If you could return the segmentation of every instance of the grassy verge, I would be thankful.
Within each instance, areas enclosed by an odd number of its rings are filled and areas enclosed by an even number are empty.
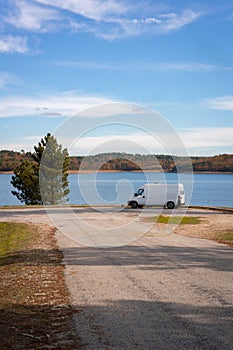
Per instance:
[[[211,220],[210,223],[210,227],[206,226],[207,221],[204,218],[191,216],[183,216],[185,217],[178,216],[160,215],[149,219],[157,223],[168,224],[178,225],[175,231],[175,233],[181,234],[185,236],[203,238],[218,241],[216,242],[227,244],[233,247],[233,228],[221,230],[221,225],[215,226],[214,230],[211,226]],[[180,227],[183,225],[197,225],[200,224],[197,228],[192,228],[192,226],[184,228]],[[205,223],[204,228],[201,224]]]
[[[20,250],[26,247],[30,242],[33,238],[33,234],[31,231],[30,227],[26,224],[11,223],[5,222],[1,222],[0,225],[0,258],[2,258],[9,255],[18,250]]]
[[[1,281],[0,288],[0,331],[2,335],[0,338],[0,349],[63,349],[79,349],[75,336],[72,317],[74,311],[70,306],[69,296],[65,285],[63,272],[64,268],[61,263],[62,261],[62,253],[57,249],[54,234],[54,229],[48,226],[44,225],[39,226],[19,223],[6,223],[0,223],[0,277]]]
[[[233,246],[233,231],[231,230],[227,230],[222,232],[217,233],[214,235],[214,239],[218,241],[219,242],[228,244],[232,246]]]
[[[158,215],[160,216],[153,217],[152,220],[158,223],[169,224],[177,224],[186,225],[184,224],[194,225],[198,224],[202,222],[201,218],[197,217],[189,216],[183,216],[185,217],[179,216],[174,216],[162,215]]]

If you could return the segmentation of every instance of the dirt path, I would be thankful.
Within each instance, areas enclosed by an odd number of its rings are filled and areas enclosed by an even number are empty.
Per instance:
[[[198,212],[206,219],[203,223],[194,227],[180,227],[178,234],[160,234],[152,229],[144,236],[135,242],[122,247],[115,248],[101,249],[84,246],[71,240],[57,231],[58,243],[63,252],[66,266],[66,280],[71,296],[73,305],[78,311],[75,317],[77,333],[83,344],[84,349],[190,349],[221,349],[232,350],[233,338],[233,266],[232,261],[233,251],[231,247],[208,240],[184,236],[193,232],[193,236],[203,235],[208,230],[216,229],[216,223],[232,228],[232,216],[225,214]],[[44,214],[40,216],[35,214],[15,217],[11,220],[48,220]],[[101,225],[109,224],[109,218],[104,213],[100,213],[98,218],[84,212],[79,214],[99,221],[101,215]],[[112,213],[112,218],[117,220],[120,214],[126,220],[130,218],[131,213]]]

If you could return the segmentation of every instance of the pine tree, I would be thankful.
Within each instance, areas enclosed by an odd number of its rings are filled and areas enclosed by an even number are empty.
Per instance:
[[[18,190],[16,191],[12,191],[12,194],[16,196],[19,200],[27,205],[42,204],[42,202],[39,185],[39,177],[38,164],[32,161],[26,160],[21,163],[21,164],[14,172],[15,175],[12,178],[11,184]]]
[[[62,146],[58,144],[57,140],[51,135],[47,135],[46,145],[45,149],[42,153],[40,164],[40,171],[39,175],[40,179],[40,187],[43,204],[48,205],[54,205],[64,203],[67,201],[66,197],[70,191],[68,187],[68,171],[69,161],[67,149],[62,150]],[[36,152],[39,159],[41,155],[41,152],[40,147]]]
[[[45,150],[46,146],[49,141],[51,137],[51,135],[52,134],[48,133],[47,134],[43,139],[42,137],[40,142],[38,142],[38,146],[34,146],[34,151],[35,151],[32,155],[32,157],[36,163],[40,165],[40,164],[44,150]]]
[[[38,144],[38,146],[34,146],[34,151],[31,161],[27,160],[22,162],[20,166],[15,171],[11,183],[18,191],[12,191],[12,194],[16,196],[19,200],[27,205],[30,204],[40,204],[53,205],[63,203],[67,201],[66,197],[69,193],[68,182],[68,171],[69,159],[67,149],[62,150],[62,146],[59,145],[55,137],[48,133]]]

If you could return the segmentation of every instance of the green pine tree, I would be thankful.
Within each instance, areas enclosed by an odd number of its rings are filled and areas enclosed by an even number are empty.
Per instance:
[[[38,159],[40,159],[40,170],[39,174],[40,182],[40,187],[43,204],[48,205],[54,205],[68,202],[67,201],[67,196],[70,191],[68,187],[68,175],[69,157],[67,149],[63,150],[61,145],[59,145],[56,139],[52,136],[48,134],[47,136],[45,148],[42,153],[42,158],[41,155],[40,144],[38,150],[35,149],[37,152]]]
[[[38,146],[34,146],[34,152],[32,155],[32,160],[22,162],[20,166],[15,171],[11,183],[18,191],[12,191],[12,194],[17,196],[18,199],[26,204],[37,204],[54,205],[67,202],[66,196],[69,194],[68,181],[68,175],[69,157],[67,149],[63,150],[61,145],[59,145],[55,137],[48,133],[38,144]]]
[[[39,185],[39,171],[38,164],[33,161],[25,160],[18,166],[14,172],[14,176],[12,176],[11,184],[18,190],[12,191],[12,194],[16,196],[19,200],[27,205],[42,204],[42,202]]]

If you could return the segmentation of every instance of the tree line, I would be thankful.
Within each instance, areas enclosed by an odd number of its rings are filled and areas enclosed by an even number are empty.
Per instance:
[[[180,157],[168,155],[147,155],[120,153],[104,153],[104,154],[82,157],[84,156],[70,156],[69,158],[68,171],[76,171],[81,170],[86,171],[91,170],[114,171],[135,171],[146,170],[170,172],[176,172],[178,167],[179,172],[184,171],[184,173],[189,166],[189,158],[185,157]],[[221,154],[209,157],[191,157],[192,166],[194,172],[233,172],[233,154]],[[31,161],[33,160],[33,153],[21,151],[21,152],[2,150],[0,153],[0,171],[14,171],[20,164],[26,160]]]

